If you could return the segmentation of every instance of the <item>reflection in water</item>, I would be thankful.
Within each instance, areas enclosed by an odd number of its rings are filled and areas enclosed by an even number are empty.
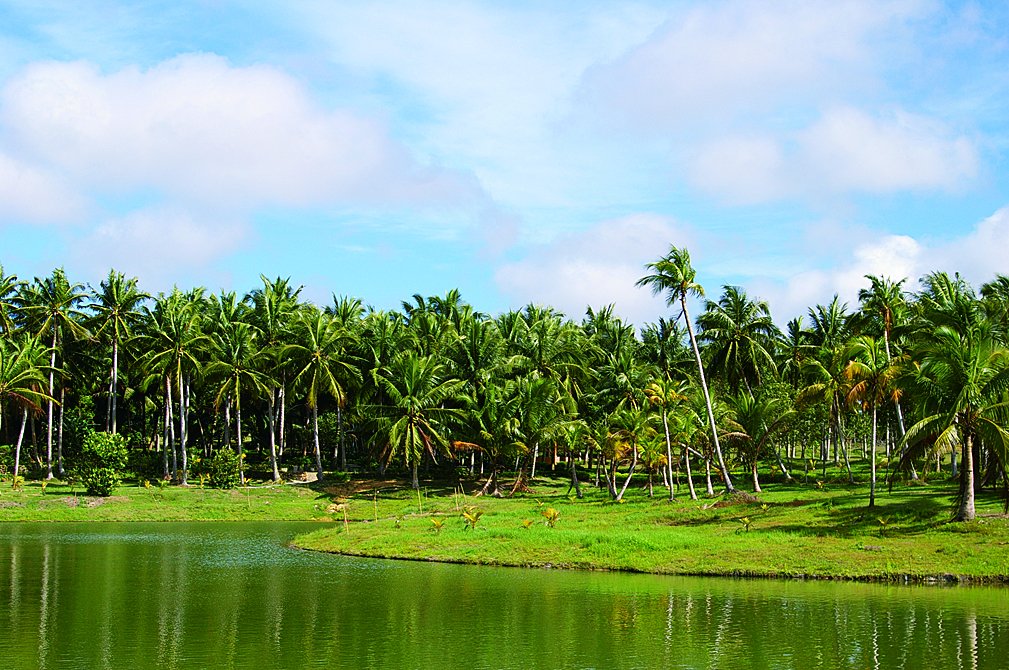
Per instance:
[[[656,576],[490,568],[341,558],[288,550],[282,546],[301,527],[296,524],[0,524],[0,565],[9,566],[9,577],[0,581],[0,609],[9,620],[0,627],[0,656],[4,668],[615,668],[829,668],[980,669],[1004,667],[1009,654],[1009,590],[671,578]]]

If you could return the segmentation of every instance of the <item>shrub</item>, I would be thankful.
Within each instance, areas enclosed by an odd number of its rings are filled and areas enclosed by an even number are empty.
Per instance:
[[[120,435],[93,432],[85,437],[74,473],[84,485],[87,494],[97,496],[109,496],[120,484],[122,471],[126,464],[128,457],[125,438]]]
[[[126,470],[134,476],[139,482],[145,479],[153,481],[162,477],[164,473],[163,454],[153,451],[147,451],[137,449],[130,451],[127,462]]]
[[[210,460],[207,467],[210,483],[214,488],[230,489],[240,485],[240,459],[231,449],[225,448],[217,451]]]

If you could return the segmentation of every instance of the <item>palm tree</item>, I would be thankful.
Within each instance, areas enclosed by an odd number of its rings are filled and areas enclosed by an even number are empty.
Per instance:
[[[849,404],[859,403],[867,407],[871,407],[872,415],[871,440],[871,470],[869,507],[873,507],[875,503],[876,479],[877,410],[880,405],[890,400],[896,401],[896,394],[892,385],[899,375],[901,359],[895,363],[891,358],[884,344],[869,336],[859,336],[852,341],[845,357],[851,360],[845,373],[855,384],[848,390],[847,399]]]
[[[703,286],[695,282],[696,272],[691,266],[688,250],[671,246],[668,254],[657,261],[645,266],[654,272],[636,281],[636,286],[650,286],[654,295],[665,294],[667,305],[671,307],[679,301],[698,369],[699,379],[706,406],[713,445],[725,486],[730,493],[735,491],[728,470],[725,465],[718,437],[718,433],[699,349],[687,309],[686,300],[688,295],[704,298]]]
[[[361,380],[360,371],[348,362],[348,349],[354,342],[353,336],[346,330],[340,327],[327,314],[317,311],[311,315],[304,315],[295,326],[299,342],[289,345],[285,354],[292,356],[298,369],[292,384],[304,383],[307,387],[307,403],[312,410],[314,451],[318,480],[323,480],[318,423],[318,402],[320,393],[326,393],[341,407],[345,404],[346,396],[344,387],[348,379]]]
[[[808,403],[817,402],[825,403],[829,408],[827,418],[827,431],[828,443],[822,461],[824,476],[829,455],[831,433],[835,438],[835,444],[841,451],[844,457],[850,483],[854,483],[841,425],[841,413],[846,404],[851,381],[846,372],[850,361],[844,348],[830,350],[821,347],[817,357],[812,357],[803,362],[802,372],[808,383],[796,396],[795,405],[800,408]]]
[[[45,356],[48,352],[35,338],[25,337],[15,340],[0,337],[0,421],[5,414],[8,407],[13,406],[22,410],[22,422],[15,449],[14,477],[19,474],[20,462],[20,450],[24,433],[24,428],[29,413],[42,414],[40,403],[52,398],[40,390],[45,380],[44,375],[49,369],[45,363]]]
[[[14,328],[14,320],[11,314],[16,310],[17,296],[22,289],[24,282],[20,281],[16,275],[5,275],[2,264],[0,264],[0,336],[5,336],[10,334]]]
[[[160,372],[165,383],[166,405],[166,428],[171,418],[171,386],[173,379],[178,390],[180,439],[182,458],[181,484],[187,485],[188,469],[187,438],[187,412],[190,401],[190,380],[193,373],[200,371],[202,351],[210,344],[210,339],[200,329],[200,314],[197,303],[175,289],[169,296],[160,296],[156,299],[154,311],[145,308],[150,330],[144,337],[142,345],[147,352],[146,361],[149,368]],[[178,477],[178,471],[173,436],[172,439],[173,476]]]
[[[87,332],[80,322],[85,315],[77,308],[85,300],[84,284],[70,282],[62,268],[53,271],[52,275],[44,279],[35,278],[33,284],[23,286],[17,301],[20,317],[37,336],[51,338],[49,374],[47,426],[47,479],[53,479],[52,464],[54,389],[54,377],[56,369],[56,356],[62,340],[68,337],[87,337]]]
[[[412,471],[412,487],[419,490],[417,465],[425,453],[434,459],[437,451],[448,452],[449,447],[447,431],[449,422],[463,418],[464,414],[460,409],[443,407],[446,402],[458,399],[464,384],[462,380],[445,378],[442,364],[431,357],[422,357],[413,352],[408,352],[392,362],[387,374],[378,378],[388,403],[371,407],[379,417],[378,431],[387,441],[382,457],[390,462],[401,453],[406,464]]]
[[[303,287],[294,288],[288,279],[279,278],[272,282],[261,274],[262,288],[254,290],[249,296],[254,308],[249,321],[260,330],[264,356],[260,359],[268,369],[264,369],[266,382],[268,386],[267,405],[271,462],[274,481],[279,481],[280,477],[277,461],[277,423],[280,427],[279,442],[283,448],[286,405],[286,380],[285,361],[282,355],[285,346],[289,343],[290,329],[298,310],[298,297]],[[279,417],[276,407],[279,400]]]
[[[765,301],[749,299],[744,290],[735,286],[725,286],[723,295],[718,302],[707,301],[704,312],[698,316],[699,335],[698,340],[706,345],[709,369],[714,376],[722,373],[733,393],[737,392],[741,382],[752,396],[752,384],[761,384],[761,368],[776,371],[772,354],[774,342],[780,337],[780,332],[773,322],[768,305]]]
[[[214,400],[215,407],[219,409],[223,402],[225,409],[225,444],[230,448],[230,410],[231,398],[234,398],[236,413],[237,453],[241,461],[243,447],[241,401],[243,390],[254,396],[266,391],[266,385],[260,372],[257,358],[260,351],[256,343],[257,331],[248,324],[234,321],[219,329],[212,337],[212,358],[206,369],[206,376],[211,379],[219,379],[221,383]],[[245,484],[244,467],[240,469],[241,483]]]
[[[920,399],[923,418],[908,430],[901,444],[907,449],[900,465],[905,467],[910,460],[926,451],[942,455],[960,448],[962,460],[959,491],[956,502],[956,521],[969,521],[975,519],[975,481],[980,465],[974,457],[974,447],[984,444],[1004,472],[1009,465],[1009,405],[1004,401],[1009,382],[1009,352],[996,341],[990,322],[982,319],[970,324],[961,332],[948,325],[940,325],[917,349],[914,357],[922,362],[911,377],[912,385]]]
[[[674,382],[666,375],[665,377],[653,380],[645,389],[645,393],[651,406],[659,408],[663,425],[666,449],[666,462],[668,470],[669,492],[669,499],[672,503],[675,499],[673,484],[673,469],[672,442],[669,424],[669,410],[688,399],[683,392],[684,388],[683,382]],[[692,481],[689,482],[691,500],[697,500]],[[689,460],[689,454],[686,463],[688,481],[691,475]]]
[[[100,291],[92,291],[93,302],[90,307],[96,313],[93,322],[93,332],[96,337],[103,338],[112,344],[112,362],[110,378],[110,389],[107,418],[110,430],[115,435],[117,430],[118,363],[120,345],[133,337],[133,330],[142,318],[138,306],[151,296],[137,290],[137,278],[127,279],[123,274],[110,270],[108,277],[100,283]]]
[[[738,431],[734,436],[744,460],[751,469],[754,492],[761,492],[757,469],[760,456],[771,447],[771,440],[776,436],[788,430],[798,413],[785,405],[781,399],[770,397],[756,397],[748,393],[741,393],[730,401],[734,422]]]

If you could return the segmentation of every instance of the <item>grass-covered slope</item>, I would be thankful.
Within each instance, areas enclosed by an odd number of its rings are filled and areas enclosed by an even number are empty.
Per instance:
[[[536,480],[534,492],[506,498],[472,497],[473,484],[467,486],[465,498],[450,486],[427,488],[421,500],[407,488],[363,482],[332,491],[344,503],[334,516],[339,526],[296,537],[298,547],[342,554],[484,564],[626,570],[676,574],[732,574],[879,579],[941,576],[1004,581],[1009,573],[1009,526],[1000,501],[987,493],[979,497],[979,519],[969,523],[949,523],[951,483],[902,485],[891,494],[881,492],[874,510],[867,509],[868,486],[833,483],[820,488],[814,483],[768,484],[756,503],[720,497],[691,502],[683,489],[676,504],[667,501],[658,487],[654,499],[641,490],[630,491],[624,504],[610,502],[604,491],[582,485],[588,496],[581,501],[569,496],[564,478]],[[542,512],[550,507],[560,512],[554,528],[548,526]],[[461,513],[483,512],[475,529],[470,529]]]

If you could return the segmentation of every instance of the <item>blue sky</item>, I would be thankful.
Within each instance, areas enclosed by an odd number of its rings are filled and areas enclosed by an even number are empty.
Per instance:
[[[484,2],[389,0],[376,2],[194,3],[0,2],[0,260],[7,271],[30,277],[62,264],[79,280],[95,283],[112,267],[138,277],[149,291],[194,284],[248,291],[262,274],[292,277],[319,304],[344,292],[386,309],[417,292],[430,296],[456,287],[480,310],[494,312],[532,302],[553,304],[578,319],[586,307],[616,302],[616,312],[640,324],[667,312],[661,303],[633,285],[644,265],[674,244],[688,247],[710,296],[731,282],[768,301],[780,323],[837,293],[852,301],[867,272],[915,280],[930,270],[959,271],[975,283],[1009,271],[1009,176],[1005,162],[1009,108],[1009,12],[1004,3],[947,3],[922,1]]]

